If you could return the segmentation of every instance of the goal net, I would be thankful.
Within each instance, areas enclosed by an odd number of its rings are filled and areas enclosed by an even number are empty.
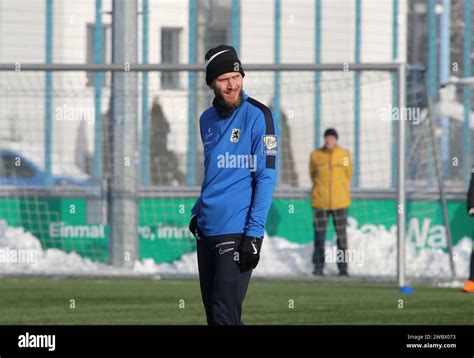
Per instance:
[[[0,265],[0,273],[77,274],[129,273],[143,275],[197,275],[195,240],[188,231],[190,212],[198,196],[203,177],[203,155],[198,122],[199,114],[212,104],[213,95],[200,72],[137,72],[137,87],[121,92],[123,98],[135,97],[136,111],[132,125],[134,142],[133,153],[123,157],[123,171],[136,181],[136,191],[115,193],[109,182],[117,172],[112,168],[120,143],[129,140],[118,136],[116,127],[131,118],[114,118],[111,108],[112,88],[111,71],[100,73],[73,71],[51,72],[50,77],[43,71],[4,72],[0,73],[0,149],[2,153],[0,211],[0,245],[3,261]],[[399,120],[406,121],[406,274],[410,277],[450,278],[450,266],[446,230],[436,168],[437,151],[432,138],[440,130],[435,116],[429,111],[423,71],[408,71],[406,108],[398,108],[397,72],[374,70],[354,71],[341,67],[341,71],[247,71],[243,86],[248,95],[268,105],[278,116],[281,136],[280,163],[277,188],[267,221],[261,261],[254,274],[265,277],[311,275],[314,233],[310,194],[312,182],[309,173],[310,152],[324,145],[323,133],[326,128],[335,128],[339,135],[338,145],[349,150],[353,158],[353,174],[347,232],[349,249],[345,256],[351,276],[395,277],[397,265],[397,129]],[[470,244],[467,217],[459,214],[464,204],[459,196],[449,199],[445,208],[453,223],[451,234],[457,272],[460,277],[467,275]],[[110,235],[110,219],[132,226],[137,234],[128,241],[136,244],[136,253],[122,252],[132,258],[131,268],[125,269],[110,265],[111,243],[115,238]],[[325,270],[328,275],[337,274],[338,255],[334,227],[330,219],[326,235]],[[130,196],[136,203],[136,218],[126,210],[117,210],[111,219],[111,195]]]

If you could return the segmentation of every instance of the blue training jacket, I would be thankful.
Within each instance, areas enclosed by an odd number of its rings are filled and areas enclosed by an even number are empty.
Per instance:
[[[225,113],[225,110],[215,98],[212,107],[204,111],[200,118],[200,132],[204,150],[204,158],[205,173],[200,196],[192,209],[192,215],[197,215],[198,226],[206,236],[242,233],[248,236],[263,238],[265,224],[272,201],[273,192],[276,186],[278,162],[278,140],[279,132],[277,120],[268,107],[244,93],[242,104],[229,113]]]

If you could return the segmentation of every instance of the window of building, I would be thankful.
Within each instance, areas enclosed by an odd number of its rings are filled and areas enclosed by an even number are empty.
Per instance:
[[[180,28],[161,28],[161,62],[164,64],[178,64],[180,57],[180,40],[182,29]],[[161,89],[180,89],[180,81],[179,72],[161,72]]]

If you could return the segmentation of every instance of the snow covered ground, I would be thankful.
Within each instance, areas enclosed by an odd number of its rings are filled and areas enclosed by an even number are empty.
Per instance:
[[[4,221],[0,220],[0,274],[93,275],[101,274],[110,275],[127,273],[157,277],[162,274],[197,275],[197,262],[195,253],[189,253],[182,256],[180,260],[170,263],[157,264],[151,259],[145,259],[135,264],[132,272],[121,270],[83,258],[76,253],[69,253],[56,249],[42,249],[40,241],[22,228],[10,228]],[[368,235],[353,229],[348,229],[350,254],[346,257],[349,261],[349,270],[351,275],[365,277],[396,276],[396,240],[393,234],[387,233],[381,236]],[[296,244],[279,237],[265,237],[262,249],[261,260],[253,275],[257,277],[301,277],[310,275],[312,270],[313,244]],[[427,249],[417,250],[413,241],[408,241],[406,253],[406,274],[410,277],[427,277],[444,279],[445,282],[450,276],[448,255],[439,249]],[[465,236],[454,246],[455,262],[458,276],[461,280],[467,277],[471,248],[471,239]],[[328,275],[337,274],[337,254],[334,242],[328,242],[326,250],[326,263],[325,271]],[[23,253],[22,262],[14,262],[12,251],[19,259]],[[445,285],[458,287],[462,281],[456,281]]]
[[[115,269],[106,265],[94,262],[86,258],[83,258],[75,252],[67,253],[61,250],[55,249],[42,249],[40,241],[30,233],[20,227],[16,228],[8,226],[4,220],[0,220],[0,274],[72,274],[85,274],[97,272],[110,273]]]

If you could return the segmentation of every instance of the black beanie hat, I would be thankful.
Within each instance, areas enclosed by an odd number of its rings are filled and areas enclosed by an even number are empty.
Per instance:
[[[206,81],[207,85],[210,85],[214,79],[221,75],[225,73],[232,72],[240,72],[243,78],[245,75],[241,63],[234,48],[231,46],[224,45],[220,45],[216,47],[211,49],[207,52],[205,56],[206,68]]]
[[[334,136],[337,140],[338,138],[338,134],[336,130],[332,128],[328,128],[324,133],[324,137],[329,136]]]

